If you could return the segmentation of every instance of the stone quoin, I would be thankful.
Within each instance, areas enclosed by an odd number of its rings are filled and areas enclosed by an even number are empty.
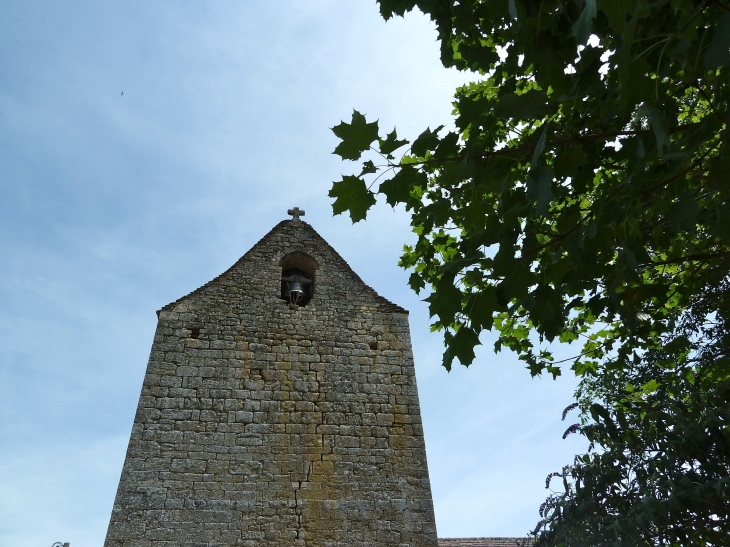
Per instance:
[[[304,212],[295,207],[292,218],[277,225],[224,274],[158,312],[159,319],[104,547],[250,547],[268,546],[437,547],[437,538],[410,338],[407,312],[369,288],[311,226],[299,218]]]

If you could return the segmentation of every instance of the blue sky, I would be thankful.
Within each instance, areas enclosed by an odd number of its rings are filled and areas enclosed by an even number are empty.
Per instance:
[[[575,379],[532,378],[511,354],[491,354],[489,337],[472,368],[456,366],[450,374],[440,367],[441,338],[430,331],[426,304],[406,287],[408,274],[395,266],[403,244],[411,240],[406,212],[380,204],[366,221],[353,226],[346,216],[333,217],[327,193],[333,180],[353,169],[331,153],[337,142],[329,129],[357,109],[403,135],[415,136],[426,127],[449,123],[453,88],[471,77],[441,68],[434,27],[420,13],[384,23],[372,1],[335,0],[263,2],[201,1],[109,2],[5,0],[0,19],[0,388],[0,546],[49,546],[55,541],[69,541],[73,547],[95,547],[103,543],[156,323],[155,311],[223,272],[296,205],[306,210],[306,218],[380,294],[409,309],[438,532],[441,537],[521,535],[535,524],[547,474],[570,462],[582,445],[577,437],[563,441],[560,413],[571,401]]]

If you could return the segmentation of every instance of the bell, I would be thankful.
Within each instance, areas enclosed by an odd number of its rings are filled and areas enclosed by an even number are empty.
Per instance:
[[[289,302],[294,306],[305,305],[309,297],[307,293],[310,289],[304,289],[313,282],[305,276],[297,272],[292,272],[292,275],[282,277],[282,281],[286,283],[286,291]]]
[[[288,284],[288,289],[290,301],[294,303],[298,302],[304,294],[304,289],[299,279],[298,279]]]

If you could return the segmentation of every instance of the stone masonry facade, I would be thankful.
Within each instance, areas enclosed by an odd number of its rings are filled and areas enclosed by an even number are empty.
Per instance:
[[[296,219],[281,222],[224,274],[185,297],[160,309],[158,324],[104,547],[240,547],[267,546],[438,547],[408,323],[407,312],[376,294],[308,224]],[[281,298],[282,262],[289,256],[304,256],[314,270],[313,298],[303,307],[294,307]]]

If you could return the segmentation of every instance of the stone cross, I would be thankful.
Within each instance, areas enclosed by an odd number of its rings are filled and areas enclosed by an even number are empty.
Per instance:
[[[292,219],[294,223],[299,223],[300,221],[300,216],[304,216],[305,214],[305,210],[301,210],[297,207],[292,208],[294,209],[289,209],[287,213],[288,214],[293,216],[293,219]]]

